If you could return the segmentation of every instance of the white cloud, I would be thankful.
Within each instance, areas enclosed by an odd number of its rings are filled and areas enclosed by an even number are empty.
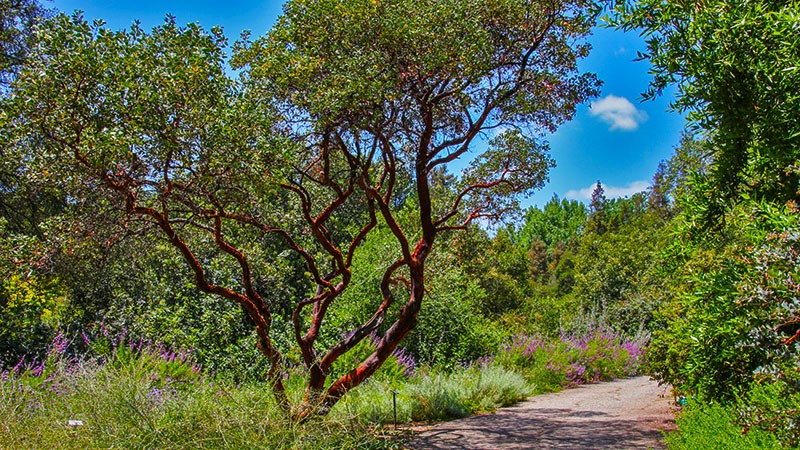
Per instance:
[[[591,103],[590,108],[590,115],[597,116],[604,122],[610,125],[610,131],[617,130],[629,131],[637,129],[641,123],[645,122],[649,118],[645,111],[637,109],[627,98],[609,95]]]
[[[647,190],[649,186],[649,183],[645,181],[635,181],[624,187],[609,186],[602,183],[601,182],[606,198],[613,198],[628,197],[634,194]],[[567,191],[565,197],[569,199],[582,200],[590,200],[596,185],[596,183],[585,188]]]

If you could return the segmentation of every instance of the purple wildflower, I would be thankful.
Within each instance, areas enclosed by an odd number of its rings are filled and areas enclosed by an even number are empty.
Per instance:
[[[90,347],[91,343],[91,340],[84,330],[82,330],[81,333],[84,344],[88,347]]]
[[[156,387],[152,387],[147,395],[148,400],[154,404],[159,405],[163,404],[164,398],[164,391]]]
[[[68,340],[64,335],[62,331],[59,332],[54,339],[51,345],[51,349],[50,354],[54,356],[65,356],[70,342]]]
[[[412,377],[414,375],[416,367],[416,363],[412,354],[408,352],[405,348],[398,348],[393,351],[392,355],[396,357],[399,366],[402,367],[404,375],[408,378]]]
[[[491,355],[485,355],[487,356],[480,357],[477,361],[476,359],[475,366],[476,366],[480,368],[484,368],[489,366],[493,364],[495,360],[495,356]]]
[[[11,370],[12,373],[17,374],[17,375],[21,373],[21,371],[24,366],[25,362],[24,357],[19,360],[19,361]]]

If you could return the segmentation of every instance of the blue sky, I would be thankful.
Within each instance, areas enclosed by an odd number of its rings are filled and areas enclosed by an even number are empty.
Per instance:
[[[644,43],[638,34],[598,28],[590,40],[593,46],[592,54],[580,64],[582,69],[595,72],[604,83],[600,97],[588,105],[581,105],[574,120],[562,126],[549,140],[552,154],[558,166],[550,172],[550,182],[524,204],[542,206],[555,194],[562,198],[570,198],[587,201],[596,181],[602,181],[608,197],[626,196],[646,188],[660,160],[669,158],[678,142],[685,121],[679,113],[667,111],[672,97],[670,91],[655,101],[640,102],[640,95],[647,87],[649,65],[645,62],[633,62],[637,50],[644,51]],[[158,25],[168,13],[175,15],[179,23],[198,22],[206,28],[217,25],[223,26],[232,43],[243,30],[250,30],[255,37],[267,31],[281,12],[282,1],[250,0],[229,0],[225,2],[202,0],[189,1],[117,0],[53,0],[52,6],[67,13],[77,9],[83,10],[87,19],[102,18],[113,29],[128,27],[134,20],[140,20],[145,28]]]

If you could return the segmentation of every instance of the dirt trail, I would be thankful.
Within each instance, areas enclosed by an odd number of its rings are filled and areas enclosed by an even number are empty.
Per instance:
[[[617,381],[583,386],[555,393],[533,397],[515,406],[498,410],[495,414],[486,414],[440,424],[419,436],[408,445],[407,449],[466,449],[635,449],[664,448],[661,431],[674,428],[670,391],[645,377],[638,377]]]

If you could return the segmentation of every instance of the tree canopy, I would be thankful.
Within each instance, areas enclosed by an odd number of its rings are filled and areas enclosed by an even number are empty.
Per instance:
[[[30,48],[33,44],[34,34],[34,26],[50,13],[37,0],[3,0],[0,4],[0,87],[6,89],[25,61]]]
[[[173,18],[148,33],[135,24],[130,30],[110,31],[100,22],[89,24],[80,16],[58,16],[47,24],[4,110],[8,146],[46,179],[54,179],[67,194],[69,208],[91,212],[82,223],[103,223],[127,234],[157,233],[183,257],[199,290],[240,304],[256,327],[259,348],[271,363],[269,378],[279,402],[289,407],[282,381],[290,363],[272,336],[276,306],[259,277],[267,266],[292,254],[305,271],[307,293],[291,305],[290,327],[309,381],[303,406],[294,412],[300,417],[326,410],[348,391],[374,373],[415,325],[425,292],[426,261],[439,233],[463,229],[477,220],[494,220],[515,207],[519,198],[544,184],[551,161],[541,135],[572,117],[576,104],[598,93],[594,76],[578,72],[576,62],[589,51],[582,39],[589,33],[596,12],[587,1],[545,2],[487,0],[479,5],[453,1],[399,1],[300,0],[287,3],[283,17],[268,35],[234,45],[233,67],[243,70],[240,80],[229,76],[221,30],[177,26]],[[325,316],[352,281],[354,254],[377,227],[387,227],[396,244],[392,262],[381,269],[380,296],[372,304],[372,316],[331,345],[318,340]],[[337,379],[327,381],[338,358],[377,332],[376,350]],[[448,166],[487,140],[489,144],[458,177],[448,173]],[[412,205],[412,220],[397,215],[403,205]]]
[[[800,55],[800,43],[797,31],[797,8],[793,2],[752,1],[748,2],[713,1],[700,4],[658,0],[620,3],[614,22],[625,30],[639,30],[648,40],[648,52],[639,56],[650,61],[654,77],[646,97],[656,96],[668,86],[677,86],[679,94],[673,106],[689,113],[689,118],[708,138],[707,151],[713,154],[711,198],[724,202],[734,201],[740,192],[769,200],[787,200],[795,197],[799,187],[797,166],[800,131],[796,118],[800,109],[797,96],[787,94],[800,90],[800,71],[796,63]],[[720,214],[724,205],[712,203],[709,208],[711,216]]]

